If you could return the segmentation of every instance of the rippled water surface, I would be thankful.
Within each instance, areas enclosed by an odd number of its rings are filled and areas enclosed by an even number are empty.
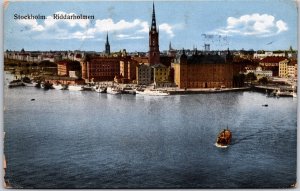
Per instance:
[[[6,175],[13,187],[30,188],[230,188],[289,187],[296,182],[296,120],[297,100],[290,98],[266,98],[263,94],[252,92],[242,92],[192,95],[181,95],[162,97],[151,97],[136,95],[114,95],[100,94],[93,92],[75,92],[54,90],[44,91],[40,89],[25,87],[9,89],[5,87],[4,91],[5,103],[4,119],[5,141],[5,152],[7,163],[7,170]],[[226,149],[221,149],[214,146],[218,132],[227,126],[233,131],[232,145]],[[262,107],[266,102],[269,107]]]

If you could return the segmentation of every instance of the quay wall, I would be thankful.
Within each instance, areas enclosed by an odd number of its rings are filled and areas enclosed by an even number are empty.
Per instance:
[[[173,90],[169,90],[167,91],[171,94],[169,95],[175,95],[192,94],[202,94],[217,93],[232,92],[247,91],[251,90],[251,87],[246,87],[242,88],[232,88],[216,90],[212,89],[191,89],[183,90],[185,89]]]

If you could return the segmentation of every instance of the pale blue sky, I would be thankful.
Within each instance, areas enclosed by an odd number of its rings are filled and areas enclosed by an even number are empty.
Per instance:
[[[103,51],[107,30],[108,32],[112,51],[123,49],[130,51],[148,51],[148,27],[151,22],[152,6],[152,1],[116,1],[108,2],[104,1],[76,2],[58,2],[41,1],[37,2],[11,2],[4,12],[4,49],[19,50],[23,49],[28,50],[82,50]],[[222,0],[217,1],[155,1],[156,17],[159,29],[160,51],[168,49],[170,40],[174,48],[180,49],[196,47],[201,50],[204,43],[211,43],[211,49],[247,49],[264,49],[269,50],[288,49],[290,45],[296,50],[297,44],[297,11],[295,2],[288,0]],[[14,13],[22,15],[29,14],[51,16],[56,12],[95,15],[95,20],[74,22],[54,21],[50,18],[46,20],[13,20]]]

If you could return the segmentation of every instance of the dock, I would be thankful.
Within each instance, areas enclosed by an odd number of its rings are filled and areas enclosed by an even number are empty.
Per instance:
[[[192,89],[176,89],[166,90],[171,94],[169,95],[174,95],[191,94],[203,94],[216,93],[233,92],[246,91],[250,91],[251,89],[251,87],[243,87],[241,88],[222,88],[218,89],[214,88],[209,88]]]

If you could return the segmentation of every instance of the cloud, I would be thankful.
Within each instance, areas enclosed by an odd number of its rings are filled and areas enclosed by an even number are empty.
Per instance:
[[[138,39],[147,38],[149,30],[149,26],[148,22],[140,19],[128,20],[123,19],[116,21],[110,18],[93,20],[83,19],[54,19],[52,14],[51,16],[47,16],[45,20],[39,20],[39,24],[35,19],[29,20],[22,20],[18,21],[19,24],[27,27],[29,31],[34,33],[35,38],[44,39],[42,38],[51,39],[77,39],[81,40],[88,39],[96,39],[102,36],[105,32],[113,33],[117,40],[132,39]],[[167,35],[171,38],[175,36],[174,32],[174,28],[176,28],[176,25],[171,25],[167,23],[163,23],[159,26],[159,30]],[[54,14],[65,15],[77,15],[74,13],[68,13],[61,11],[59,11]]]
[[[121,40],[123,40],[127,39],[125,40],[129,39],[133,40],[138,39],[142,39],[146,37],[142,36],[131,35],[123,34],[119,34],[115,36],[117,37],[117,38]]]
[[[25,19],[21,20],[18,20],[17,23],[19,23],[19,24],[30,28],[30,30],[35,31],[43,31],[45,28],[41,25],[38,24],[36,20],[30,20]]]
[[[131,29],[137,27],[142,27],[142,21],[138,19],[136,19],[131,22],[126,21],[124,20],[120,20],[120,21],[115,23],[112,19],[108,18],[110,19],[96,20],[95,27],[96,31],[98,32],[115,31],[120,31],[128,29]]]
[[[171,38],[175,36],[173,31],[173,27],[170,25],[166,23],[161,24],[159,26],[159,30],[164,32],[168,34]]]
[[[277,33],[284,32],[282,31],[287,31],[288,29],[287,24],[281,20],[280,20],[276,22],[276,26],[278,29]]]
[[[227,20],[227,26],[214,30],[213,33],[232,36],[232,35],[253,36],[258,36],[263,37],[268,36],[272,36],[288,30],[287,24],[284,21],[280,20],[276,20],[274,16],[266,14],[262,14],[254,13],[256,14],[248,15],[244,15],[238,18],[232,17],[228,17]]]

